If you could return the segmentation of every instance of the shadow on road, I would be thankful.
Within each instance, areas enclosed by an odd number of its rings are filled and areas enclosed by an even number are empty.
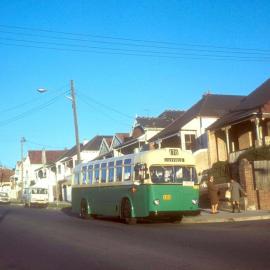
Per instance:
[[[65,207],[61,209],[61,213],[62,212],[67,215],[73,217],[77,217],[78,219],[78,215],[76,213],[72,213],[72,208],[70,207]]]
[[[0,214],[0,223],[4,220],[7,215],[9,214],[10,210],[6,210],[6,212],[5,210],[3,214]]]
[[[140,224],[155,224],[176,223],[180,223],[180,221],[176,221],[174,222],[170,221],[167,219],[138,219],[137,223]],[[99,217],[94,216],[96,217],[91,217],[88,219],[93,220],[107,221],[108,222],[124,224],[124,221],[122,220],[118,217],[109,217],[97,216]],[[64,214],[74,218],[80,219],[79,215],[75,213],[73,213],[71,207],[65,207],[61,209],[61,212],[64,213]]]

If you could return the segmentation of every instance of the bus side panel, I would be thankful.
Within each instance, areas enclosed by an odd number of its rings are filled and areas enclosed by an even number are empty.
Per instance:
[[[72,187],[72,212],[75,213],[79,214],[80,212],[80,203],[82,198],[81,195],[81,190],[83,189],[79,188],[76,188]]]
[[[148,185],[141,185],[137,187],[136,186],[137,191],[133,193],[130,194],[131,204],[132,202],[133,208],[133,213],[134,217],[147,217],[149,214],[148,198],[149,194],[149,190]]]

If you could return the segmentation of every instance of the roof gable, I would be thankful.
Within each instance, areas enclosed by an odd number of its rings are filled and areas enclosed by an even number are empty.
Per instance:
[[[96,136],[83,146],[82,150],[87,151],[99,151],[101,145],[104,138],[109,141],[111,138],[112,140],[112,136],[108,136],[98,135]]]
[[[235,107],[245,96],[224,95],[206,94],[195,104],[181,116],[152,138],[151,137],[150,142],[170,136],[179,132],[181,129],[183,127],[193,119],[199,116],[204,117],[214,117],[219,118],[231,109]]]
[[[258,112],[265,104],[269,103],[270,99],[270,78],[263,83],[263,84],[258,87],[247,96],[241,100],[238,105],[234,107],[231,111],[226,114],[209,127],[209,130],[216,129],[237,121],[244,118],[248,117],[250,114]]]

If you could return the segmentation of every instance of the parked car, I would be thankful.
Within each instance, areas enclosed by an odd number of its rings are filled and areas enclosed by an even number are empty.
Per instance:
[[[0,203],[10,203],[10,201],[9,194],[6,192],[0,192]]]
[[[24,189],[24,192],[22,197],[23,203],[24,203],[26,207],[39,206],[47,207],[48,205],[48,189],[41,187],[32,187]]]

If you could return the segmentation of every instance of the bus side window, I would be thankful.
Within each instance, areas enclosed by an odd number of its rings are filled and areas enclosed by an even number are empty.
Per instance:
[[[116,181],[122,181],[122,160],[117,160],[116,163]]]
[[[101,181],[102,183],[106,183],[107,169],[107,164],[106,163],[102,163],[101,166]]]
[[[114,180],[114,162],[109,162],[109,173],[108,180],[109,182],[113,182]]]
[[[95,182],[98,183],[99,182],[99,178],[100,170],[99,172],[100,167],[99,164],[96,164],[95,167]]]
[[[131,159],[127,159],[125,160],[124,161],[124,181],[128,181],[131,180],[131,169],[132,171],[131,164]]]
[[[93,165],[89,165],[88,168],[88,180],[89,184],[92,184],[93,178]]]
[[[82,182],[84,184],[86,184],[87,171],[87,167],[85,166],[83,167],[82,168],[82,173],[83,177]]]

